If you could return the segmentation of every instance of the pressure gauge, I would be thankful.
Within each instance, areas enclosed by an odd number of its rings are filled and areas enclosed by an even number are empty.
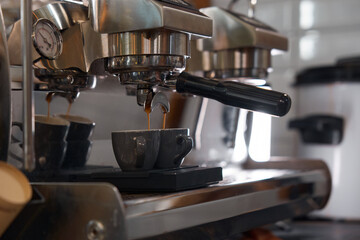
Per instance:
[[[62,49],[63,41],[62,36],[59,30],[54,23],[46,19],[40,19],[33,25],[33,41],[35,48],[40,55],[48,59],[55,59],[62,53]]]

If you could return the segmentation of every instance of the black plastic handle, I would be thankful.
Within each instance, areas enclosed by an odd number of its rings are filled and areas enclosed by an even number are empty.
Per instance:
[[[183,71],[179,76],[177,80],[176,87],[177,92],[182,93],[189,93],[216,100],[224,104],[249,110],[265,113],[276,116],[284,116],[290,110],[291,104],[291,99],[287,94],[270,90],[268,90],[245,84],[229,81],[220,81],[194,76]]]
[[[302,139],[304,143],[330,144],[339,144],[342,142],[344,131],[344,125],[345,119],[339,116],[329,115],[311,115],[304,118],[296,119],[290,121],[289,126],[290,129],[297,129],[300,131]]]

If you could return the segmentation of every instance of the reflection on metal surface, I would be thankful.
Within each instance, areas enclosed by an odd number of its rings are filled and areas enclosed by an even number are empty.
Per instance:
[[[277,207],[279,212],[291,217],[305,214],[309,211],[323,207],[328,199],[330,179],[326,173],[326,169],[303,172],[290,170],[259,170],[247,171],[236,169],[234,173],[220,184],[206,188],[174,194],[149,196],[123,195],[126,207],[129,239],[134,239],[153,236],[211,222],[219,221],[256,212],[261,214],[261,210],[265,212],[269,209]],[[253,227],[277,220],[277,214],[270,216],[265,215],[253,220],[248,227]],[[263,218],[268,218],[267,222],[263,223]]]
[[[154,29],[158,28],[171,29],[175,31],[187,32],[193,34],[210,37],[212,34],[212,20],[194,8],[184,8],[174,4],[165,3],[164,1],[148,0],[139,0],[135,1],[131,0],[90,0],[90,15],[95,31],[102,33],[112,33],[136,31],[140,31]]]
[[[136,56],[131,56],[113,57],[108,59],[106,68],[109,72],[119,76],[121,83],[126,84],[146,84],[151,85],[160,84],[175,85],[175,77],[185,69],[186,57],[181,56],[159,55],[138,55]]]
[[[257,0],[249,0],[249,6],[248,13],[248,17],[253,18],[254,18],[255,14],[255,7],[257,3]]]
[[[33,11],[33,20],[35,21],[39,19],[48,19],[53,23],[61,30],[67,29],[74,25],[88,20],[88,12],[87,7],[80,4],[69,3],[63,2],[54,3],[48,4],[38,9]]]
[[[314,24],[315,10],[315,3],[311,1],[307,0],[300,2],[300,25],[301,29],[308,29],[312,28]]]
[[[188,34],[166,30],[160,30],[154,31],[147,31],[127,32],[123,33],[109,34],[109,55],[112,56],[142,55],[149,54],[155,55],[164,54],[171,55],[190,56],[190,50],[189,41],[190,36]]]
[[[226,147],[234,149],[235,145],[235,141],[237,137],[237,130],[239,119],[240,109],[238,108],[227,106],[223,106],[222,111],[222,126],[226,133],[225,137],[223,137],[223,143],[224,141]]]
[[[67,184],[59,183],[51,184],[43,183],[33,185],[45,199],[44,203],[39,204],[32,201],[10,227],[3,237],[5,239],[46,239],[50,240],[65,239],[126,239],[126,232],[124,214],[124,206],[119,193],[117,189],[110,184],[102,183],[78,183]]]
[[[70,70],[64,70],[50,71],[46,69],[35,69],[35,76],[42,81],[44,81],[43,84],[46,83],[46,88],[45,86],[40,89],[45,90],[73,92],[77,92],[81,90],[88,90],[96,88],[98,76],[94,75],[88,75],[84,73],[80,73],[76,71]]]
[[[167,113],[170,112],[170,104],[168,99],[166,95],[160,92],[154,95],[150,102],[150,107],[152,112],[155,108],[160,106],[161,110],[163,113]]]
[[[267,25],[255,19],[246,17],[247,16],[235,13],[216,7],[208,7],[200,10],[205,14],[213,19],[214,23],[214,31],[212,39],[205,39],[199,40],[199,50],[206,51],[217,51],[231,49],[254,47],[268,49],[274,48],[282,50],[287,50],[288,46],[287,38],[281,35]]]
[[[260,162],[268,161],[270,159],[271,149],[271,116],[261,113],[253,113],[253,120],[252,125],[251,136],[249,144],[249,155],[252,160]]]
[[[212,33],[212,20],[189,5],[171,1],[144,0],[134,1],[125,0],[119,1],[108,0],[104,1],[94,0],[90,2],[89,8],[82,4],[68,2],[54,2],[33,11],[33,23],[40,19],[45,19],[61,30],[61,36],[63,40],[62,54],[58,54],[52,59],[41,57],[32,46],[34,66],[38,69],[47,69],[46,75],[51,77],[45,79],[40,73],[39,78],[45,81],[50,81],[52,75],[57,79],[63,71],[73,71],[72,77],[88,75],[104,75],[113,74],[119,76],[122,83],[129,84],[147,83],[150,87],[158,84],[174,86],[176,76],[185,69],[187,59],[190,55],[190,39],[192,35],[204,37],[210,37]],[[10,62],[14,65],[21,65],[22,54],[18,50],[21,43],[19,23],[17,21],[10,32],[8,40],[11,51]],[[65,84],[63,81],[56,84]],[[68,78],[64,73],[63,78]]]
[[[211,71],[215,71],[215,77],[223,79],[250,78],[258,78],[262,79],[266,78],[271,66],[271,49],[287,50],[288,46],[288,42],[287,38],[281,35],[269,26],[253,18],[217,7],[201,8],[202,12],[213,19],[214,29],[213,37],[210,39],[201,39],[197,40],[197,50],[202,52],[194,55],[195,59],[189,63],[196,65],[188,67],[191,69],[201,70],[205,72]]]
[[[280,50],[287,50],[288,46],[288,39],[284,36],[278,33],[274,29],[253,17],[255,1],[249,1],[250,7],[251,17],[233,12],[231,8],[237,1],[230,1],[229,10],[224,9],[217,7],[210,7],[199,10],[213,19],[213,37],[210,39],[200,39],[191,42],[192,46],[192,57],[188,63],[187,69],[211,78],[214,78],[220,82],[224,82],[228,81],[244,83],[250,85],[261,86],[265,84],[268,74],[271,70],[271,51],[275,49]],[[222,164],[225,159],[230,159],[224,162],[239,162],[249,155],[247,151],[249,141],[244,141],[244,134],[249,132],[251,122],[246,120],[246,124],[239,123],[237,118],[233,117],[232,122],[224,126],[233,126],[226,128],[233,130],[225,132],[227,146],[234,147],[234,142],[236,151],[229,153],[231,149],[227,148],[220,150],[222,153],[221,161],[217,161]],[[218,160],[220,157],[216,156],[217,159],[212,159],[211,156],[205,159],[205,166],[214,160]],[[211,149],[205,147],[202,151],[203,155],[209,153]],[[201,156],[196,158],[202,159],[198,164],[204,164],[204,161]],[[238,130],[239,134],[235,136],[237,126],[241,126]],[[257,93],[251,97],[258,98]],[[208,137],[214,137],[207,133]],[[210,144],[217,140],[211,140]],[[222,146],[223,144],[216,149],[221,149]],[[240,119],[245,120],[241,115]],[[218,115],[222,114],[219,110]],[[209,130],[205,132],[213,132]],[[265,146],[268,148],[269,144]]]
[[[63,40],[63,50],[61,55],[54,60],[43,59],[36,51],[32,45],[32,60],[37,61],[40,57],[40,62],[35,64],[38,68],[46,68],[50,70],[56,70],[77,69],[82,72],[86,72],[90,71],[91,64],[97,59],[108,54],[107,43],[108,42],[106,36],[102,36],[94,31],[91,26],[90,21],[85,22],[74,25],[61,32]],[[21,33],[20,25],[19,21],[15,23],[8,39],[10,54],[10,65],[22,65],[21,61],[22,57],[19,47],[21,44],[20,31]]]
[[[257,167],[252,170],[242,170],[237,167],[224,170],[225,180],[218,184],[210,187],[174,193],[129,194],[125,193],[120,194],[112,185],[99,183],[80,184],[70,183],[47,184],[43,183],[34,185],[46,200],[43,204],[27,206],[20,216],[5,234],[4,239],[12,239],[23,236],[30,236],[34,239],[86,239],[87,236],[105,231],[106,239],[136,239],[156,236],[198,226],[202,228],[206,223],[215,228],[220,226],[224,220],[232,225],[242,219],[239,229],[243,231],[272,222],[305,214],[312,210],[321,208],[325,205],[330,193],[331,182],[329,172],[325,164],[320,161],[304,161],[302,166],[293,161],[285,162],[278,161],[274,162],[248,164],[248,167]],[[277,214],[268,214],[275,208]],[[95,228],[96,232],[88,231]]]
[[[21,44],[23,73],[22,81],[23,79],[23,121],[24,135],[23,139],[24,147],[24,168],[28,171],[34,170],[35,166],[34,141],[34,125],[34,107],[33,86],[34,88],[33,81],[32,56],[32,43],[33,43],[31,35],[32,35],[32,4],[31,0],[21,0],[21,32],[20,36],[22,40]]]
[[[198,113],[196,120],[195,119],[196,124],[194,130],[194,145],[195,149],[201,149],[201,135],[205,118],[205,116],[209,99],[205,98],[202,98],[201,101],[199,108],[200,109],[196,112]]]
[[[231,79],[244,78],[255,78],[266,79],[268,72],[268,70],[271,66],[271,54],[269,49],[253,48],[241,48],[243,49],[232,50],[228,50],[218,51],[213,53],[213,70],[215,70],[215,78],[226,79],[233,78]]]

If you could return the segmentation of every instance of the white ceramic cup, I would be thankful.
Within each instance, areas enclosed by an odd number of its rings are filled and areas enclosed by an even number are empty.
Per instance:
[[[4,162],[0,162],[0,238],[1,236],[23,208],[30,200],[32,196],[32,189],[28,180],[25,175],[16,168]]]

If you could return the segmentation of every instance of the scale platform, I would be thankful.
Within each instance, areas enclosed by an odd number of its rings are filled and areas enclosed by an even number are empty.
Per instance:
[[[184,166],[174,169],[157,169],[146,171],[122,172],[119,168],[107,167],[96,167],[92,166],[84,169],[72,170],[62,170],[54,172],[38,172],[26,173],[31,182],[107,182],[112,184],[117,187],[119,191],[138,192],[173,192],[198,188],[217,183],[223,179],[221,167],[215,167],[207,168],[195,166]]]

